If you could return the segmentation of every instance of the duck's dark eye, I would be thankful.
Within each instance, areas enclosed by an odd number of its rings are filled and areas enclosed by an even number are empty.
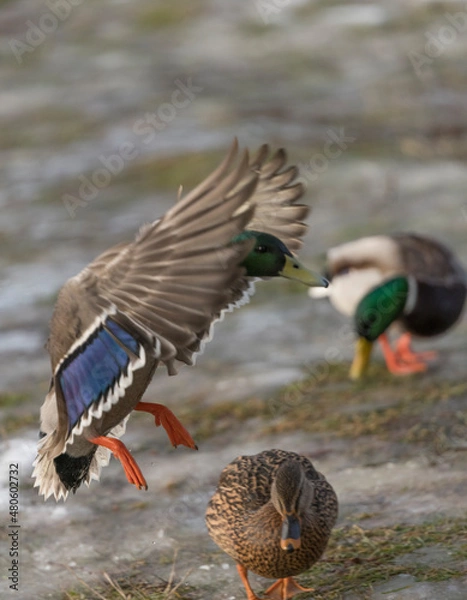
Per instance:
[[[259,253],[266,253],[267,251],[267,247],[264,245],[260,245],[256,247],[256,252]]]

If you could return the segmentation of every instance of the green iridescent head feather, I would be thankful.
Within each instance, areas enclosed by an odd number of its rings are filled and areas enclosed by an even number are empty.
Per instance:
[[[241,264],[246,268],[247,275],[251,277],[271,277],[280,276],[299,281],[309,286],[327,287],[328,283],[322,276],[304,267],[281,240],[271,234],[250,230],[246,230],[232,240],[233,243],[254,239],[256,244]]]
[[[399,276],[389,280],[372,290],[362,299],[357,307],[355,314],[355,324],[358,335],[372,342],[376,340],[402,313],[406,304],[409,292],[408,278]]]
[[[362,299],[357,307],[354,318],[358,335],[353,362],[350,371],[351,379],[357,380],[364,374],[369,364],[373,343],[402,314],[406,306],[409,295],[409,283],[407,278],[399,276],[393,278],[374,288]]]

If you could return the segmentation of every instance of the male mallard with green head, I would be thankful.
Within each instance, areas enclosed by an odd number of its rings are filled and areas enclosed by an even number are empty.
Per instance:
[[[427,361],[436,356],[434,352],[414,353],[411,348],[411,336],[431,337],[445,332],[457,322],[462,312],[467,292],[467,280],[465,271],[453,253],[445,246],[432,238],[411,233],[399,233],[391,235],[381,235],[361,238],[335,247],[328,251],[326,272],[332,282],[325,293],[338,311],[353,316],[358,336],[355,355],[350,374],[353,379],[361,377],[368,365],[373,343],[377,338],[380,343],[388,369],[392,373],[400,375],[426,371]],[[387,329],[395,322],[405,330],[393,350],[386,334]],[[310,292],[311,296],[323,295]]]
[[[338,503],[336,495],[332,487],[307,458],[296,453],[274,449],[251,456],[239,456],[223,470],[215,493],[209,502],[206,513],[206,523],[210,536],[218,546],[236,561],[238,571],[246,590],[248,600],[259,600],[251,588],[248,579],[248,571],[270,578],[278,579],[266,592],[266,598],[285,600],[300,592],[309,591],[298,584],[293,578],[311,567],[323,555],[338,514]]]
[[[120,460],[129,482],[141,489],[148,486],[136,462],[119,438],[123,435],[127,419],[133,410],[149,411],[165,429],[173,445],[182,444],[195,448],[192,438],[171,411],[163,405],[140,401],[159,363],[166,365],[169,375],[175,375],[177,363],[193,364],[194,357],[209,338],[213,323],[223,317],[224,313],[246,302],[254,290],[252,278],[280,276],[301,280],[308,285],[328,285],[322,277],[304,268],[292,253],[299,248],[307,226],[302,222],[309,208],[296,202],[303,192],[302,186],[294,181],[298,172],[295,167],[285,168],[286,154],[281,149],[268,161],[269,149],[265,144],[251,160],[246,150],[238,162],[236,141],[225,160],[211,175],[174,205],[161,219],[141,228],[134,241],[120,244],[106,251],[61,288],[53,314],[47,346],[51,359],[52,375],[50,389],[41,410],[41,438],[34,466],[35,485],[45,497],[65,498],[83,482],[99,479],[101,467],[107,464],[111,453]]]

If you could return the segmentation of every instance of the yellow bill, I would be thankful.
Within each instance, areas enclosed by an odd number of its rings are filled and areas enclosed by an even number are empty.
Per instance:
[[[349,375],[352,380],[358,380],[365,372],[369,363],[373,345],[373,343],[362,337],[359,337],[356,342],[354,358],[350,370]]]
[[[298,281],[310,287],[328,287],[329,283],[326,279],[319,274],[307,268],[298,261],[297,257],[286,255],[285,258],[286,259],[284,267],[279,273],[280,276],[293,280]]]

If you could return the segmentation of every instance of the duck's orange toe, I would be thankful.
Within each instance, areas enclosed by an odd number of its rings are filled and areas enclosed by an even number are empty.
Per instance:
[[[314,588],[305,588],[296,582],[293,577],[286,577],[288,578],[279,579],[266,590],[265,597],[272,600],[287,600],[300,593],[314,591]]]
[[[427,371],[427,364],[421,360],[412,353],[413,359],[407,362],[401,358],[401,351],[407,353],[410,346],[410,341],[409,334],[405,334],[399,341],[397,351],[392,350],[386,334],[382,334],[378,339],[383,353],[388,370],[393,374],[398,375],[407,375]]]
[[[128,450],[123,442],[115,438],[109,438],[105,436],[99,436],[88,440],[96,445],[100,445],[110,449],[113,454],[121,463],[128,481],[139,489],[143,489],[147,490],[148,487],[145,479],[137,463]]]
[[[427,361],[432,361],[438,359],[438,354],[436,351],[414,352],[411,347],[411,334],[405,333],[400,337],[396,343],[395,354],[399,362],[407,364],[418,363],[423,363]]]
[[[198,449],[193,439],[189,433],[170,409],[161,404],[155,403],[140,402],[136,405],[135,410],[151,413],[155,418],[156,427],[162,425],[166,432],[173,446],[184,445],[192,449]]]

